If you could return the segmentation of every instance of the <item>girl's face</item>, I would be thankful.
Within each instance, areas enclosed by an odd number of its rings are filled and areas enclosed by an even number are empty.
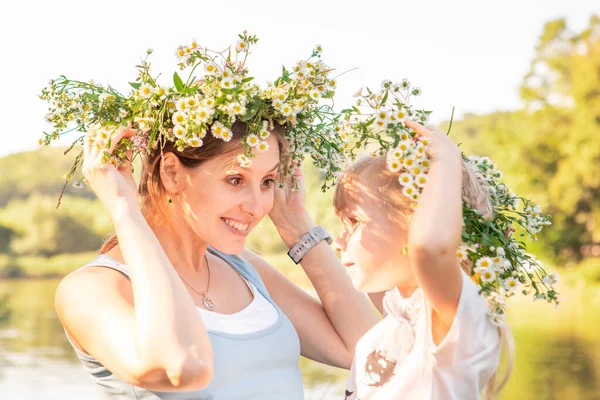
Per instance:
[[[352,280],[356,289],[365,293],[371,293],[389,290],[396,286],[400,288],[412,285],[414,279],[406,255],[402,254],[402,250],[407,242],[407,231],[395,222],[388,210],[377,197],[376,191],[369,187],[374,184],[364,183],[359,180],[353,182],[353,187],[343,188],[352,192],[343,208],[336,211],[343,224],[341,233],[334,242],[334,249],[340,253],[342,263],[347,269],[347,273]]]
[[[243,251],[246,239],[250,232],[273,207],[275,180],[278,172],[279,156],[277,139],[272,134],[269,139],[269,150],[263,153],[257,153],[249,168],[243,168],[233,161],[242,150],[222,155],[209,160],[189,172],[184,190],[179,194],[177,203],[181,205],[181,214],[187,225],[198,237],[221,252],[228,254],[238,254]]]

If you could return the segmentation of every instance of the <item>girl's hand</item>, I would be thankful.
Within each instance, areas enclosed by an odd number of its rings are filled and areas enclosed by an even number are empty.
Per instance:
[[[421,137],[425,137],[430,140],[431,143],[426,152],[433,163],[438,162],[449,163],[458,162],[462,160],[460,149],[447,135],[435,127],[426,127],[412,120],[406,120],[405,125],[412,129],[417,133],[414,138],[416,140]]]
[[[276,186],[274,204],[269,216],[275,225],[284,242],[290,247],[294,245],[301,237],[311,229],[314,225],[305,207],[305,189],[303,173],[301,167],[296,166],[291,173],[294,178],[294,183],[289,175],[283,183],[283,187]]]
[[[137,186],[133,178],[131,166],[131,150],[126,152],[127,160],[123,165],[118,168],[111,164],[102,164],[102,156],[105,150],[91,141],[86,136],[84,146],[84,156],[82,169],[85,179],[102,203],[107,209],[113,218],[118,217],[119,213],[123,210],[123,206],[138,206]],[[112,153],[121,139],[135,135],[137,131],[131,128],[131,123],[127,127],[121,128],[114,133],[111,138],[111,145],[107,152]]]

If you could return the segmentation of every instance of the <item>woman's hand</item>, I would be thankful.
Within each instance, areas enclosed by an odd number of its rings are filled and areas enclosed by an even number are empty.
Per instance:
[[[114,219],[118,217],[123,210],[123,206],[138,206],[137,186],[133,178],[131,166],[131,150],[126,152],[127,159],[123,165],[118,168],[111,164],[103,164],[102,157],[105,150],[91,141],[89,137],[86,136],[84,146],[84,156],[82,169],[83,175],[87,182]],[[111,138],[111,145],[107,152],[112,153],[121,139],[135,135],[137,131],[133,129],[129,124],[126,128],[121,128],[114,133]]]
[[[298,240],[314,226],[314,224],[305,207],[305,193],[304,176],[301,167],[295,166],[292,172],[293,180],[289,175],[283,183],[283,187],[276,186],[274,204],[269,216],[275,225],[280,235],[289,248],[294,245]]]

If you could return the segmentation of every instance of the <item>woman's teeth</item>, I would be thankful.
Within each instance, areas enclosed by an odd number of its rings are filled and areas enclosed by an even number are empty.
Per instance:
[[[246,232],[248,230],[250,223],[244,224],[234,221],[226,219],[223,219],[225,223],[226,223],[230,226],[242,232]]]

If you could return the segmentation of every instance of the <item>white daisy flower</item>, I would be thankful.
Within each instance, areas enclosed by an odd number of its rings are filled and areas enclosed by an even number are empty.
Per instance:
[[[311,90],[309,93],[309,97],[314,100],[318,100],[320,96],[320,95],[319,91],[315,90]]]
[[[199,138],[191,138],[187,140],[188,145],[192,146],[193,147],[200,147],[203,145],[203,141]]]
[[[219,66],[215,63],[211,61],[209,61],[209,62],[205,64],[204,69],[206,74],[209,75],[214,75],[219,73],[221,71],[220,70]]]
[[[411,174],[415,176],[417,176],[423,173],[424,173],[423,168],[421,166],[417,165],[411,170]]]
[[[242,40],[239,40],[236,45],[236,51],[239,52],[247,52],[248,50],[248,43]]]
[[[203,106],[211,109],[214,108],[215,104],[215,100],[214,99],[209,97],[202,100],[202,104]]]
[[[415,165],[415,159],[412,157],[408,157],[404,159],[403,160],[402,162],[404,167],[409,170]]]
[[[280,110],[281,112],[284,116],[288,116],[292,115],[293,111],[294,111],[291,105],[287,103],[285,103],[281,106]]]
[[[495,281],[496,277],[496,275],[495,271],[491,268],[482,268],[479,273],[482,281],[488,283]]]
[[[398,143],[397,149],[403,152],[403,153],[407,151],[411,146],[410,142],[404,140]]]
[[[477,260],[476,265],[477,268],[482,269],[490,268],[490,270],[493,266],[493,260],[489,257],[481,257],[481,258]]]
[[[181,125],[175,125],[173,128],[173,133],[176,137],[180,139],[184,137],[186,133],[186,129]]]
[[[269,138],[270,134],[268,130],[264,130],[264,129],[260,131],[259,134],[258,134],[261,139],[265,140]]]
[[[427,182],[428,180],[428,178],[426,174],[421,173],[415,177],[415,182],[418,187],[423,188]]]
[[[420,198],[421,194],[415,191],[410,197],[413,201],[417,202]]]
[[[232,139],[233,135],[232,131],[228,128],[224,128],[221,135],[221,139],[225,141],[225,142],[229,142]]]
[[[223,133],[226,128],[225,127],[221,122],[217,121],[216,121],[212,124],[211,129],[211,131],[212,135],[216,138],[222,139],[223,137]]]
[[[246,139],[246,143],[251,147],[255,147],[259,145],[260,142],[259,137],[255,134],[250,134],[252,135],[248,135]]]
[[[174,112],[171,119],[174,125],[180,125],[185,123],[186,121],[186,117],[183,113],[179,112]]]
[[[234,86],[234,82],[232,78],[225,78],[221,80],[220,84],[222,88],[226,89],[230,89]]]
[[[150,97],[152,93],[152,88],[148,85],[146,84],[142,84],[139,89],[141,97],[146,98]]]
[[[520,286],[520,281],[513,277],[510,277],[504,280],[504,285],[507,291],[515,292]]]
[[[389,171],[394,172],[398,172],[402,167],[402,165],[400,161],[392,158],[392,159],[387,160],[387,166]]]
[[[186,110],[187,110],[187,104],[186,99],[179,99],[176,104],[176,107],[178,111],[182,112]]]
[[[414,180],[413,176],[409,173],[402,173],[399,178],[398,180],[401,185],[404,186],[408,186],[413,184]]]
[[[199,107],[195,113],[200,121],[204,123],[207,123],[210,118],[211,118],[213,114],[213,110],[206,107]]]
[[[468,254],[467,249],[465,246],[461,245],[457,250],[456,254],[459,261],[466,261],[468,258]]]
[[[395,149],[391,149],[388,154],[389,157],[392,158],[399,160],[402,158],[404,152],[402,149],[398,148],[393,148]]]
[[[411,198],[412,196],[416,191],[414,187],[412,186],[408,186],[403,188],[402,193],[407,197]]]
[[[269,146],[268,142],[264,141],[260,141],[257,147],[258,151],[261,153],[263,153],[269,150]]]

